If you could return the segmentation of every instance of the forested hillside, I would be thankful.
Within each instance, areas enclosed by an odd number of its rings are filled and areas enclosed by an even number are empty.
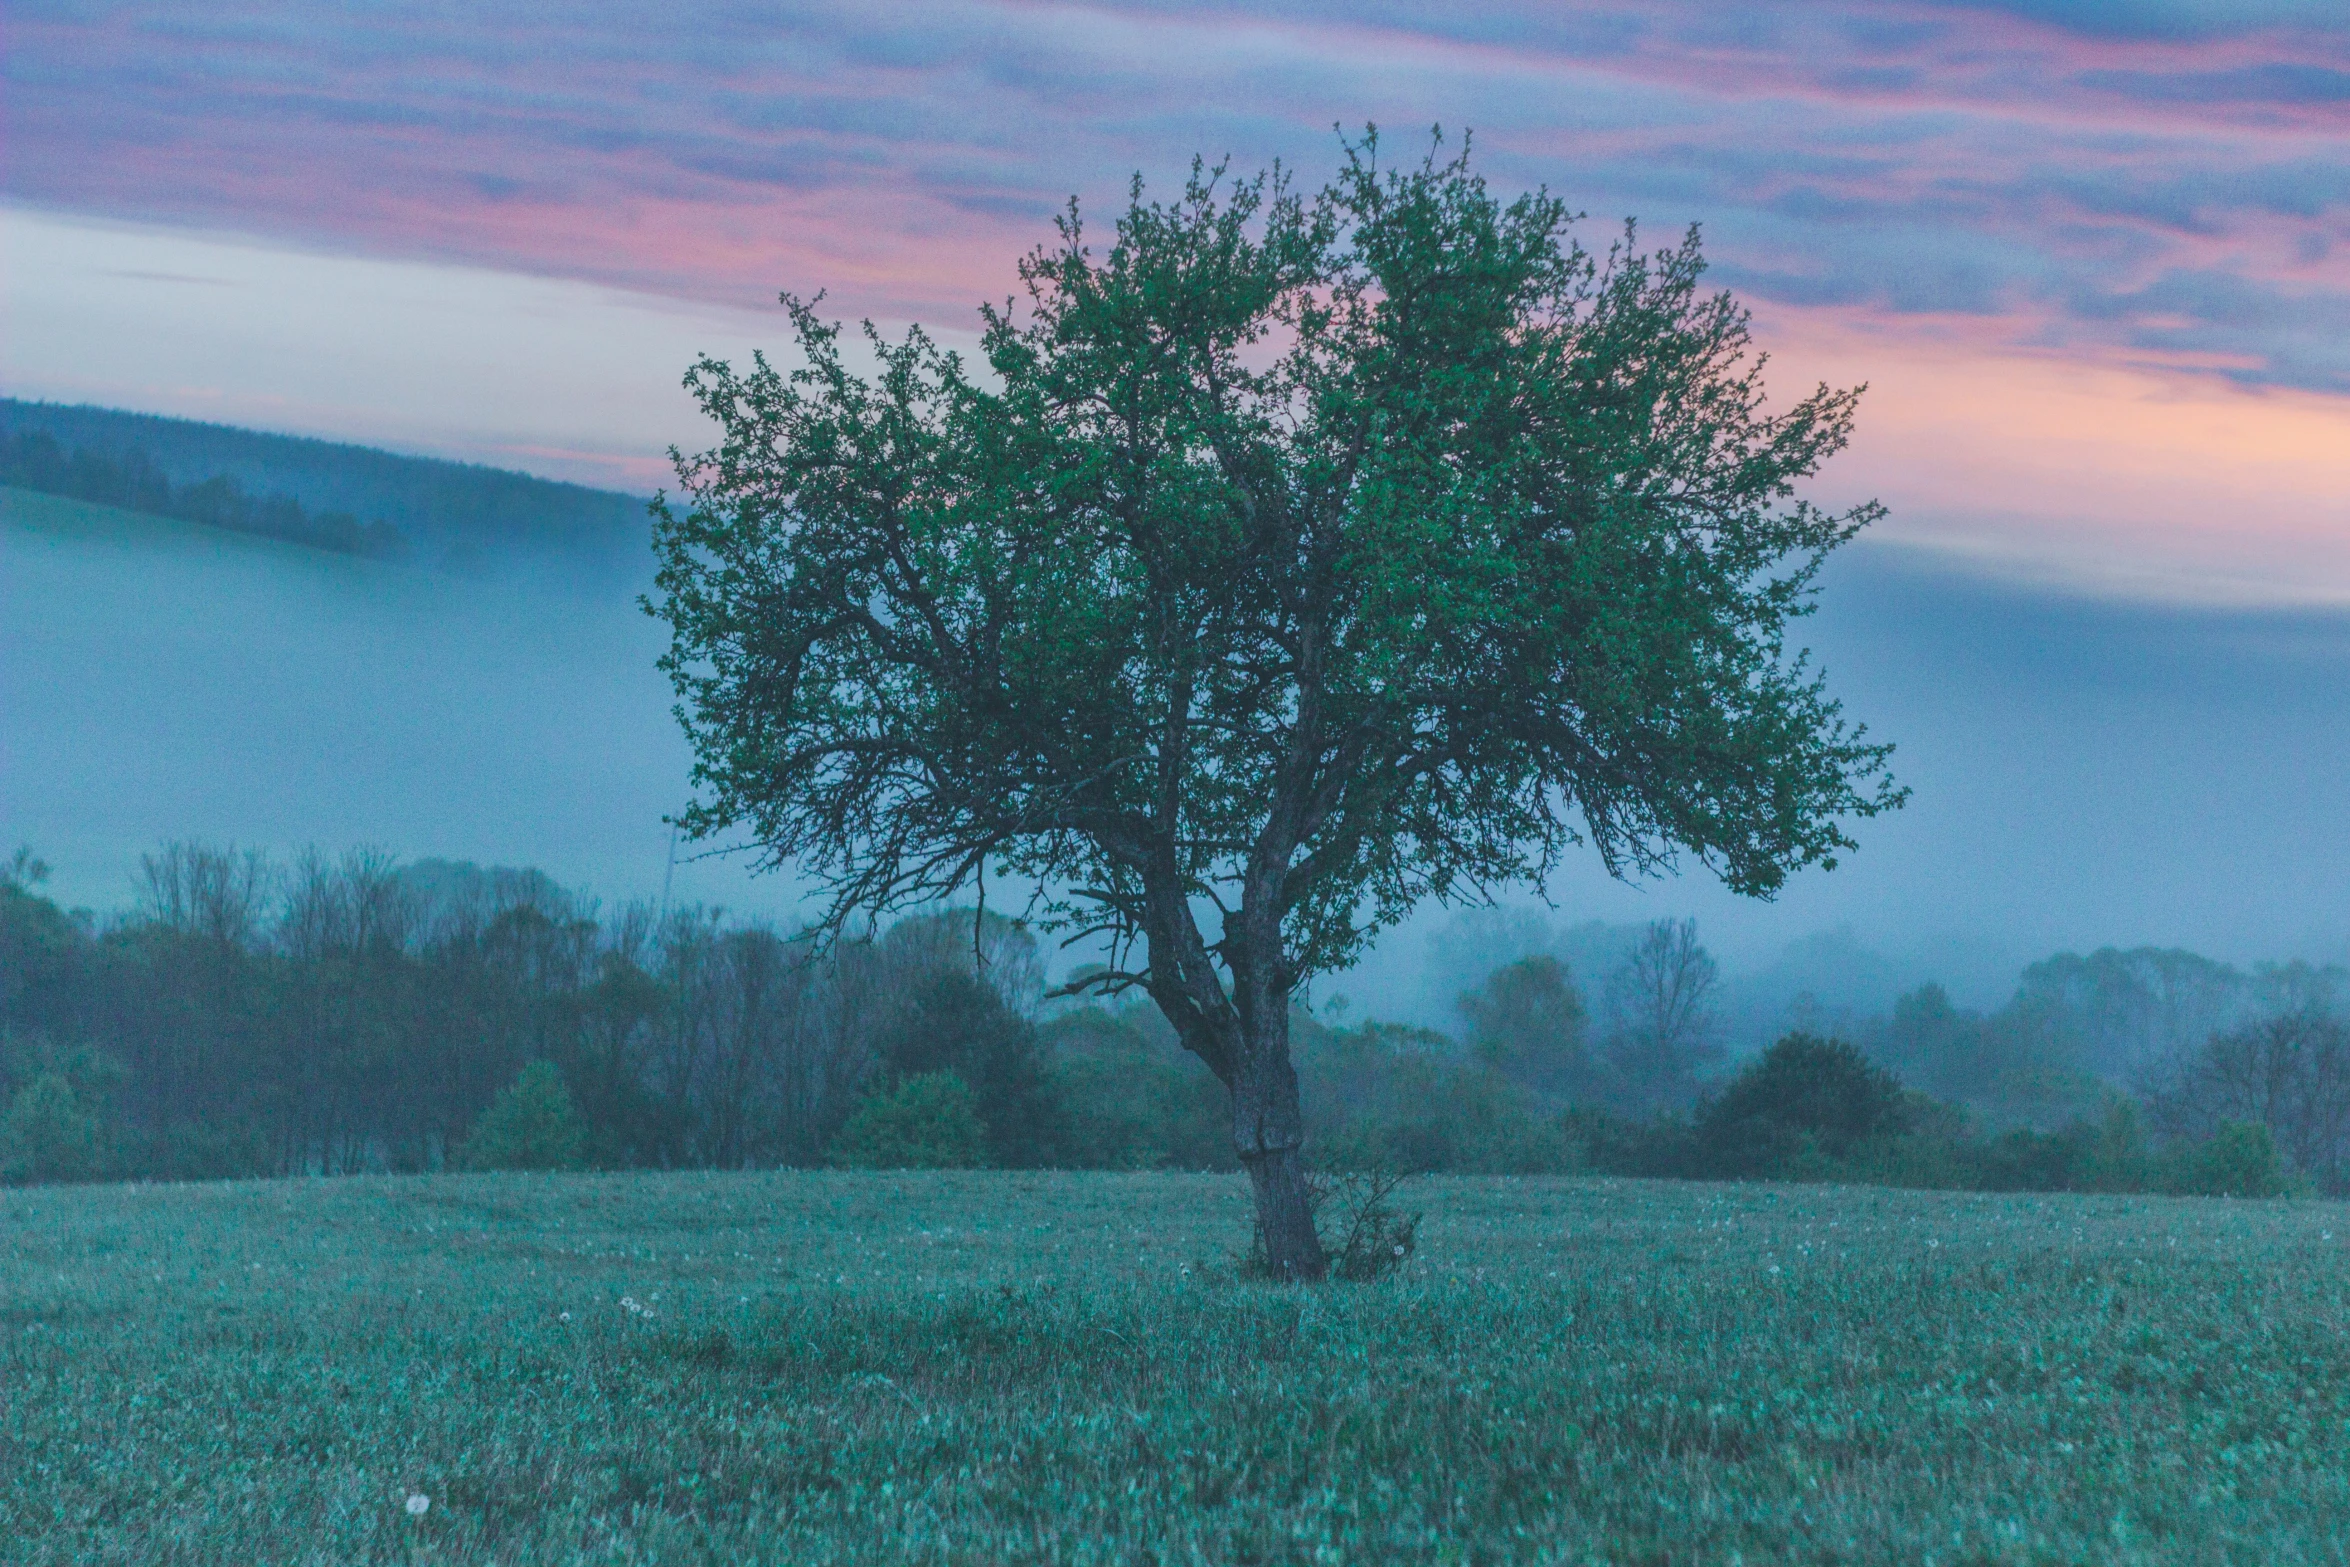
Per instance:
[[[489,568],[527,557],[599,576],[625,578],[650,570],[643,499],[476,465],[400,455],[378,449],[104,408],[0,399],[0,439],[44,434],[60,448],[117,464],[135,458],[174,488],[226,483],[252,497],[280,497],[312,514],[343,515],[380,522],[399,532],[421,564]]]
[[[397,560],[409,554],[408,540],[397,528],[380,520],[363,521],[347,512],[313,512],[281,492],[252,496],[234,479],[218,475],[199,481],[174,484],[141,450],[111,453],[84,447],[68,448],[43,431],[23,431],[0,437],[0,484],[41,494],[224,529],[340,553]]]

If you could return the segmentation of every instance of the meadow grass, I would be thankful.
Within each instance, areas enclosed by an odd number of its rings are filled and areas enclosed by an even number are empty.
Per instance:
[[[2336,1204],[2104,1197],[1999,1197],[1857,1189],[1462,1178],[1415,1183],[1422,1251],[1396,1279],[1303,1290],[1240,1281],[1230,1262],[1248,1227],[1245,1184],[1219,1176],[797,1173],[401,1178],[0,1191],[0,1562],[45,1563],[2168,1562],[2274,1564],[2350,1557],[2350,1211]]]

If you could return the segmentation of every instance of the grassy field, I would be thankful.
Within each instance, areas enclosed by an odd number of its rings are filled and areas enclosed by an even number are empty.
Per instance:
[[[0,1191],[0,1561],[45,1563],[1606,1562],[2286,1562],[2350,1560],[2350,1211],[2338,1205],[2131,1198],[2011,1198],[1843,1189],[1458,1179],[1420,1183],[1422,1253],[1397,1280],[1303,1291],[1236,1282],[1228,1259],[1246,1229],[1243,1184],[1209,1176],[764,1174],[402,1179]]]

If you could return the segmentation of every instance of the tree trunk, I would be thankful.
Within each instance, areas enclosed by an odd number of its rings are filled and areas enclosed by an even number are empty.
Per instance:
[[[1251,1179],[1265,1258],[1274,1277],[1295,1282],[1319,1281],[1327,1273],[1327,1259],[1316,1231],[1303,1160],[1303,1133],[1297,1081],[1288,1048],[1288,997],[1280,994],[1243,996],[1235,1068],[1230,1085],[1236,1150]]]

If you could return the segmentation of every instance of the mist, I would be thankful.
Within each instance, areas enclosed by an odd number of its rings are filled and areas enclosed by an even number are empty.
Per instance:
[[[1853,717],[1896,745],[1896,774],[1915,791],[1906,810],[1851,826],[1860,847],[1834,870],[1805,872],[1770,903],[1730,897],[1693,863],[1674,876],[1619,885],[1588,858],[1498,912],[1424,909],[1351,972],[1317,982],[1317,1005],[1342,996],[1351,1012],[1449,1027],[1456,995],[1494,965],[1539,948],[1599,963],[1607,929],[1691,915],[1731,981],[1763,1012],[1801,995],[1869,1012],[1928,979],[1978,1008],[2003,1001],[2023,965],[2061,949],[2177,945],[2233,962],[2350,958],[2350,613],[2199,609],[2099,600],[1984,576],[1943,555],[1863,542],[1826,573],[1818,616],[1797,628]],[[665,632],[635,606],[649,560],[599,582],[552,560],[479,577],[360,559],[9,491],[0,505],[0,832],[51,862],[57,899],[106,912],[129,902],[139,856],[174,838],[256,847],[283,859],[310,845],[541,869],[567,887],[611,902],[663,896],[791,922],[800,891],[788,876],[754,875],[746,858],[678,847],[662,818],[688,801],[690,759],[655,664]]]

